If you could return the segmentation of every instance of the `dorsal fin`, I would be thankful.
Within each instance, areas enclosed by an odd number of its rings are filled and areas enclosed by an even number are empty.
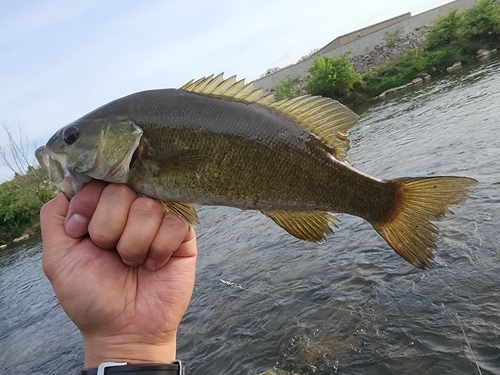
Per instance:
[[[247,103],[253,103],[273,109],[291,119],[306,128],[333,148],[332,154],[336,159],[344,161],[349,147],[349,139],[346,132],[358,122],[358,116],[348,108],[336,101],[326,97],[305,95],[292,99],[284,99],[276,101],[273,93],[268,93],[262,88],[255,88],[253,81],[245,85],[244,80],[236,81],[236,75],[224,80],[222,73],[215,77],[211,76],[202,78],[196,81],[191,81],[181,87],[182,90],[208,96],[212,96]]]

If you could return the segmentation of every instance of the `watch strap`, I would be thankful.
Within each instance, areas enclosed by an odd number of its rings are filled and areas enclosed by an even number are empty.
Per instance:
[[[176,361],[171,364],[150,364],[128,365],[125,363],[103,362],[98,368],[88,369],[81,369],[81,375],[159,375],[187,375],[186,368],[181,361]]]

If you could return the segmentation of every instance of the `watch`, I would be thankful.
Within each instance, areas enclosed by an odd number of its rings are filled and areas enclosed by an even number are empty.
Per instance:
[[[155,375],[186,375],[187,371],[185,365],[180,361],[175,361],[171,364],[149,364],[129,365],[125,362],[120,363],[116,362],[104,362],[100,364],[98,368],[88,369],[81,369],[81,375]]]

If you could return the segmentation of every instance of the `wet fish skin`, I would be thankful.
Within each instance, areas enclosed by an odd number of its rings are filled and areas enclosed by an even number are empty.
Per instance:
[[[70,197],[92,178],[128,184],[138,193],[166,202],[166,206],[192,223],[197,223],[194,204],[220,205],[259,210],[293,235],[304,240],[320,242],[333,233],[332,228],[337,220],[330,212],[340,212],[359,216],[370,222],[395,250],[412,264],[421,268],[429,267],[435,248],[436,227],[430,221],[442,218],[450,206],[459,204],[466,199],[475,180],[462,177],[407,178],[387,181],[381,181],[355,169],[344,160],[349,144],[345,132],[357,122],[357,116],[339,103],[320,97],[306,97],[278,102],[268,95],[232,78],[225,80],[218,76],[186,85],[180,89],[151,90],[130,95],[99,108],[57,132],[36,154],[48,170],[65,170],[67,178],[55,182]]]

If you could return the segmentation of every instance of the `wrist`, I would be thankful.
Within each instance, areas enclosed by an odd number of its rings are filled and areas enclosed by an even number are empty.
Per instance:
[[[147,334],[139,338],[127,336],[101,337],[84,337],[85,349],[85,368],[95,368],[104,362],[125,362],[130,365],[138,364],[159,363],[173,363],[176,359],[176,332],[171,332],[168,338],[164,338],[160,341],[156,338],[148,340]]]
[[[101,364],[98,368],[87,369],[85,368],[81,370],[81,375],[159,375],[187,375],[187,370],[184,364],[180,361],[175,361],[174,363],[168,364],[150,364],[130,365],[123,363],[106,362]]]

